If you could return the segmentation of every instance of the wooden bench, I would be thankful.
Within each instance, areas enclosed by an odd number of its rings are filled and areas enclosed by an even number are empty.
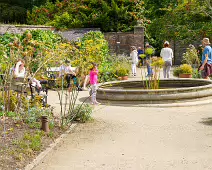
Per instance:
[[[28,79],[27,80],[23,78],[13,78],[11,84],[11,90],[13,90],[17,92],[17,93],[21,95],[23,94],[27,96],[29,91],[30,93],[30,95],[32,99],[34,99],[36,91],[37,91],[36,87],[33,87],[31,83],[30,83]],[[48,89],[46,85],[41,84],[42,86],[41,92],[42,90],[44,93],[45,94],[40,94],[42,93],[38,92],[38,95],[42,96],[42,103],[44,107],[48,104],[47,103]]]
[[[48,84],[50,88],[52,88],[56,86],[58,78],[59,78],[60,68],[61,67],[49,67],[46,71],[46,72],[48,79]],[[71,69],[74,73],[76,71],[76,67],[71,67]]]
[[[28,85],[25,80],[24,78],[13,78],[11,82],[11,90],[13,90],[17,92],[17,93],[26,94],[27,94],[27,90],[29,90],[28,86],[27,88]]]

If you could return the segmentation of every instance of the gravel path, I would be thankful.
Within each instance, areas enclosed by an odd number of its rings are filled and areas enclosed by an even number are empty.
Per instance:
[[[212,170],[212,159],[210,155],[212,154],[212,105],[203,105],[205,106],[176,108],[147,108],[135,107],[99,106],[94,114],[95,121],[90,123],[80,124],[74,129],[73,133],[70,133],[43,161],[43,162],[33,170],[122,170],[205,170]]]

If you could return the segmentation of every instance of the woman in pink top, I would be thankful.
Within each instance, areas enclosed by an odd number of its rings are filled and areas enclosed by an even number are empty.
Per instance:
[[[93,66],[90,72],[90,77],[91,91],[91,98],[92,104],[100,104],[100,103],[96,101],[97,86],[98,80],[98,73],[97,64],[93,64]]]

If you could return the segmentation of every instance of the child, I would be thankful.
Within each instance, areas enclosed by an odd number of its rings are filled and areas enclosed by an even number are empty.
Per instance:
[[[132,76],[136,76],[136,66],[138,62],[138,55],[137,50],[135,46],[131,46],[131,51],[130,56],[132,60]]]
[[[93,67],[91,68],[90,75],[91,92],[91,98],[92,104],[97,105],[95,104],[100,104],[100,103],[96,101],[97,86],[98,78],[98,73],[97,64],[93,64]]]

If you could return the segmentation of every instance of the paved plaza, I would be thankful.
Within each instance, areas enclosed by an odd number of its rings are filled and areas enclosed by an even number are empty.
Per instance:
[[[94,121],[83,124],[78,124],[37,166],[32,170],[212,170],[212,104],[206,104],[192,105],[180,107],[142,107],[131,105],[117,105],[103,104],[99,106],[95,106],[93,114]],[[59,102],[56,92],[50,92],[49,97],[49,103],[55,106],[57,112],[59,110]],[[83,91],[79,93],[78,104],[88,96],[88,91]],[[135,78],[129,79],[139,79],[139,75]]]

